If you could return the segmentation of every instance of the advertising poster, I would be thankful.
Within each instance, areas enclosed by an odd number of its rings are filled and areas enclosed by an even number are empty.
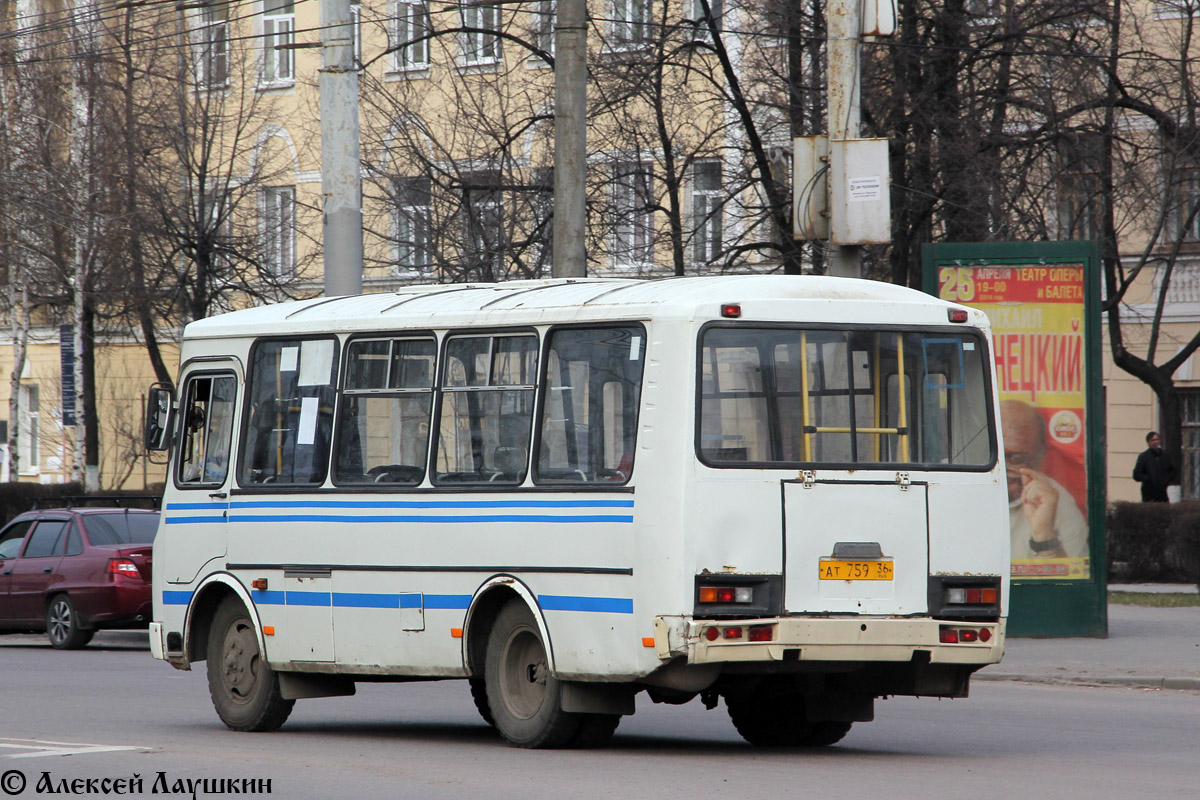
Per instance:
[[[1085,272],[1083,263],[979,265],[975,266],[940,266],[937,271],[938,293],[941,298],[970,305],[987,313],[993,328],[1010,505],[1012,579],[1022,581],[1090,580],[1087,488],[1085,342],[1084,320]]]

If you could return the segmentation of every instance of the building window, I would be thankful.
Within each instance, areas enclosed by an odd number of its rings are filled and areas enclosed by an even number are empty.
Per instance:
[[[1099,238],[1102,202],[1099,172],[1103,157],[1103,140],[1098,136],[1079,136],[1064,142],[1059,149],[1058,204],[1059,239],[1087,240]]]
[[[723,186],[722,177],[722,165],[720,161],[701,161],[694,164],[692,186],[693,258],[696,264],[700,265],[715,261],[720,255],[722,247]]]
[[[206,89],[226,87],[228,80],[228,60],[229,50],[228,27],[228,6],[224,4],[206,6],[200,9],[196,18],[192,38],[194,47],[196,78],[198,86]]]
[[[529,36],[533,46],[550,55],[554,55],[554,46],[555,36],[554,29],[556,12],[554,0],[534,0],[529,7]]]
[[[648,0],[611,0],[610,23],[611,44],[612,49],[623,49],[639,47],[646,43],[648,36]]]
[[[711,39],[711,27],[715,27],[717,31],[722,31],[723,0],[707,0],[708,10],[704,8],[705,3],[700,0],[692,0],[693,12],[694,37],[698,40],[706,41]],[[714,24],[710,26],[709,21],[710,17]]]
[[[24,474],[37,473],[40,468],[40,396],[39,387],[35,385],[20,385],[18,437],[19,471]]]
[[[429,30],[428,6],[424,0],[402,0],[395,5],[393,33],[394,37],[394,66],[396,70],[421,69],[429,66],[429,41],[426,37]]]
[[[263,270],[268,276],[276,278],[287,278],[294,275],[295,263],[295,187],[287,187],[268,187],[262,191],[262,232],[264,244],[263,255]]]
[[[1169,242],[1200,240],[1200,170],[1184,168],[1178,168],[1168,177],[1171,207],[1166,231]]]
[[[1200,390],[1180,391],[1182,421],[1182,446],[1181,493],[1182,499],[1200,499]]]
[[[462,218],[462,261],[467,275],[483,280],[496,280],[504,274],[504,257],[507,245],[500,172],[495,170],[483,170],[464,174],[462,185],[463,198],[460,210]]]
[[[613,193],[613,207],[614,264],[619,267],[641,266],[650,261],[652,253],[653,209],[653,198],[651,190],[651,164],[644,162],[618,162],[614,168]]]
[[[395,235],[395,267],[398,274],[427,271],[432,263],[430,235],[432,208],[429,178],[401,178],[394,181],[395,203],[394,221]]]
[[[294,25],[294,0],[264,0],[263,23],[263,40],[264,54],[262,80],[266,84],[281,83],[291,83],[294,79],[293,41]]]
[[[486,31],[498,31],[500,23],[500,8],[490,0],[466,0],[461,7],[462,24],[465,29],[460,39],[460,61],[465,65],[493,64],[501,59],[501,40]]]

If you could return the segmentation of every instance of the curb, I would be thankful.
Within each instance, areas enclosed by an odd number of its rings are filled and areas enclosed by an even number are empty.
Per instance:
[[[1188,691],[1200,691],[1200,677],[1111,676],[1097,677],[1075,676],[1036,675],[996,672],[979,672],[972,676],[974,680],[1022,682],[1063,685],[1160,689]]]

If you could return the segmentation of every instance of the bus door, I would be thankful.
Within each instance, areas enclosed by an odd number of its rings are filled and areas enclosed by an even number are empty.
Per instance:
[[[815,481],[810,473],[801,479],[783,481],[785,553],[784,605],[788,613],[918,614],[927,611],[928,560],[927,485],[908,482],[903,475],[896,483]]]
[[[201,362],[184,374],[180,396],[177,440],[171,477],[175,491],[169,491],[164,514],[164,525],[186,525],[186,534],[164,537],[170,549],[169,558],[158,557],[155,561],[171,570],[165,577],[168,583],[182,584],[191,583],[209,561],[224,557],[227,547],[231,444],[237,409],[240,367],[234,360]]]

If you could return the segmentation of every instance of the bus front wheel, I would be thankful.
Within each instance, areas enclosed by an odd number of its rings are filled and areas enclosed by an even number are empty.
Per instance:
[[[260,650],[254,625],[243,605],[232,596],[221,603],[214,617],[207,646],[207,672],[210,694],[217,713],[226,726],[233,730],[262,732],[275,730],[282,726],[290,714],[295,700],[285,700],[281,695],[278,676],[269,666]]]
[[[490,633],[486,649],[485,680],[488,703],[495,727],[510,744],[528,748],[553,748],[567,746],[579,731],[582,716],[563,711],[561,707],[562,684],[550,674],[546,649],[532,612],[521,599],[512,599],[501,609]]]

